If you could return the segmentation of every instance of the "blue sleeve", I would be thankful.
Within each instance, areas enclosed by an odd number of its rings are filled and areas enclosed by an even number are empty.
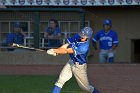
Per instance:
[[[73,48],[75,55],[85,54],[88,50],[88,47],[86,46],[84,47],[75,47]]]
[[[74,42],[77,42],[78,40],[78,39],[82,38],[78,35],[80,34],[75,34],[75,35],[67,39],[67,42],[70,44]]]
[[[56,31],[57,35],[59,33],[61,33],[61,29],[58,27],[57,26]]]
[[[95,42],[97,42],[99,40],[100,36],[100,32],[97,32],[94,36],[92,40]]]
[[[13,33],[9,33],[8,35],[7,33],[6,39],[6,43],[9,44],[14,42],[14,34]]]
[[[118,45],[119,43],[118,36],[116,32],[115,31],[113,38],[113,44]]]
[[[84,54],[88,52],[89,48],[89,44],[87,44],[88,42],[84,43],[81,43],[77,45],[77,46],[72,44],[72,49],[74,50],[74,54],[77,55]]]
[[[48,32],[49,30],[49,28],[47,28],[46,27],[45,32]]]

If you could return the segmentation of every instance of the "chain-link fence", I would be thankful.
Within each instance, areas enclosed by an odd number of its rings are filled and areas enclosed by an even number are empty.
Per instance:
[[[86,19],[85,21],[85,12],[80,8],[41,8],[8,8],[0,12],[0,37],[1,51],[4,51],[8,49],[6,48],[12,48],[7,43],[8,34],[11,33],[15,33],[16,23],[19,22],[20,24],[20,26],[25,34],[25,35],[22,41],[22,44],[26,46],[33,47],[43,48],[47,48],[47,42],[44,37],[44,33],[46,28],[49,27],[49,19],[54,19],[58,20],[59,27],[61,28],[61,42],[62,44],[65,43],[67,38],[76,33],[79,32],[81,27],[85,25],[88,26],[90,26],[90,20]],[[18,39],[11,36],[11,39]],[[14,41],[15,40],[11,41],[14,42]]]

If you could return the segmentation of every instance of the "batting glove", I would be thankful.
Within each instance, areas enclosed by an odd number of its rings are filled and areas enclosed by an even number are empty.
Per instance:
[[[53,49],[49,49],[48,51],[47,49],[47,54],[54,56],[58,55],[55,53]]]

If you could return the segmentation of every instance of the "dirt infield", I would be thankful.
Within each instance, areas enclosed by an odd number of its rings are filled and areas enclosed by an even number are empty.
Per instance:
[[[88,65],[88,73],[89,79],[94,85],[95,86],[100,89],[101,93],[140,93],[140,65],[138,64],[95,64],[91,65],[92,64]],[[11,74],[26,75],[50,75],[59,74],[61,70],[63,67],[63,65],[0,65],[0,73],[1,75],[5,74],[7,75]]]

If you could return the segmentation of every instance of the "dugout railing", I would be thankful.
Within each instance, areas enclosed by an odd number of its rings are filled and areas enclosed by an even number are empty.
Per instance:
[[[16,21],[20,21],[22,23],[23,27],[24,30],[28,30],[24,32],[30,37],[28,37],[24,38],[24,45],[25,45],[38,48],[46,48],[43,36],[44,32],[43,32],[45,27],[47,27],[49,18],[54,18],[58,20],[59,22],[59,24],[62,29],[62,42],[65,43],[67,37],[68,37],[76,33],[83,27],[86,25],[90,26],[90,21],[88,20],[85,21],[85,11],[81,8],[48,8],[32,7],[34,8],[26,7],[27,8],[23,7],[22,8],[16,7],[9,7],[2,9],[1,7],[0,12],[0,39],[1,47],[0,45],[1,50],[8,48],[7,46],[3,46],[4,41],[5,43],[6,34],[12,31],[13,27],[13,23]]]

